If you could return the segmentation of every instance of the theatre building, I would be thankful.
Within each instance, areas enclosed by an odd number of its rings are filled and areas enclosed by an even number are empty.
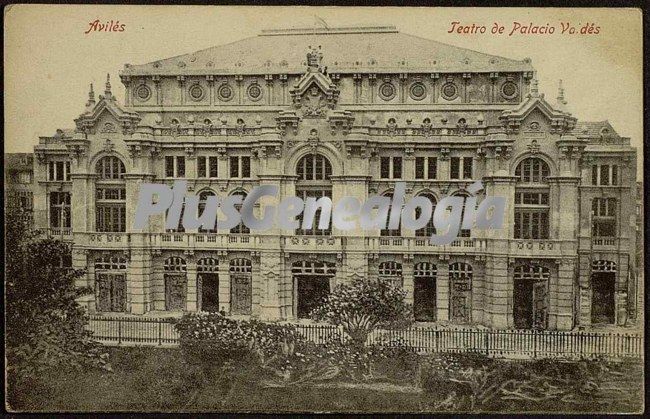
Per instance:
[[[419,322],[484,325],[495,328],[529,328],[563,330],[598,324],[629,325],[637,315],[636,273],[636,150],[606,122],[582,122],[568,112],[562,87],[552,101],[539,92],[532,62],[489,55],[401,33],[393,27],[354,27],[350,28],[269,30],[240,41],[142,65],[125,64],[119,78],[125,89],[124,104],[114,98],[110,78],[97,98],[92,86],[73,130],[59,130],[53,137],[41,137],[34,153],[34,215],[36,225],[73,244],[73,265],[88,272],[78,285],[91,286],[96,292],[82,300],[92,313],[147,313],[224,310],[228,315],[291,320],[307,317],[311,308],[337,285],[356,279],[391,281],[405,290]],[[165,228],[165,214],[152,216],[144,231],[132,228],[140,184],[187,180],[189,193],[199,195],[204,202],[209,196],[247,195],[257,185],[276,185],[281,197],[330,197],[334,203],[346,195],[364,201],[371,195],[392,195],[396,180],[406,182],[406,199],[423,195],[435,203],[450,195],[469,197],[468,186],[480,179],[484,187],[476,200],[491,196],[506,197],[505,227],[491,230],[464,229],[449,246],[430,245],[433,223],[419,230],[389,229],[340,231],[335,228],[254,231],[241,224],[229,230]],[[269,202],[279,203],[272,198],[255,206],[259,216]]]

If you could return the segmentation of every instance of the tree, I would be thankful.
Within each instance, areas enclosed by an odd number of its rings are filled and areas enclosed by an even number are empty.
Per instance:
[[[381,327],[390,328],[396,328],[408,326],[413,321],[411,305],[405,302],[406,292],[386,281],[374,281],[359,279],[354,279],[350,285],[344,284],[338,285],[333,292],[324,299],[322,304],[311,312],[311,318],[317,321],[324,321],[338,326],[342,326],[345,333],[351,338],[353,345],[360,347],[364,345],[369,334],[374,330]]]
[[[94,367],[109,368],[108,355],[100,345],[91,339],[91,333],[86,330],[87,319],[84,308],[77,303],[77,297],[93,291],[88,288],[77,288],[74,281],[84,275],[84,271],[71,268],[71,247],[60,241],[42,237],[30,230],[22,215],[21,208],[7,208],[5,223],[5,249],[6,341],[8,378],[11,386],[19,380],[38,378],[44,370]]]

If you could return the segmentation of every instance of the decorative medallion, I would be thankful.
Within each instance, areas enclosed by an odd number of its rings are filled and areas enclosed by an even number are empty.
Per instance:
[[[230,101],[233,97],[233,89],[227,84],[223,84],[218,88],[217,92],[218,98],[222,101]]]
[[[200,101],[204,97],[205,93],[203,88],[198,84],[193,84],[189,89],[189,95],[192,100],[196,101]]]
[[[253,101],[257,101],[261,99],[263,95],[263,92],[259,84],[255,83],[249,86],[247,90],[247,94],[249,98]]]
[[[516,97],[518,93],[518,89],[516,84],[514,82],[506,81],[501,87],[501,92],[502,96],[506,99],[512,99]]]
[[[389,82],[384,82],[379,88],[378,93],[381,98],[386,101],[388,101],[394,98],[396,94],[396,90],[393,84]]]
[[[419,82],[416,82],[411,85],[409,90],[410,96],[413,100],[417,100],[418,101],[422,100],[426,97],[427,93],[426,87],[425,87],[423,83]]]
[[[146,85],[142,84],[137,87],[135,92],[138,99],[138,100],[143,101],[147,101],[151,96],[151,92],[150,88]]]
[[[442,97],[447,100],[451,100],[455,99],[458,95],[458,89],[456,85],[452,82],[448,82],[443,85],[441,91]]]

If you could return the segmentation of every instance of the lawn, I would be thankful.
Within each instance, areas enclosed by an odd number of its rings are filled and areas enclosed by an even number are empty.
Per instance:
[[[113,371],[57,372],[14,388],[8,395],[10,407],[20,411],[145,411],[298,412],[421,412],[462,410],[520,412],[638,412],[642,410],[643,370],[641,362],[603,363],[586,363],[590,376],[582,378],[578,363],[534,361],[498,361],[485,358],[469,360],[460,355],[452,360],[461,364],[478,362],[489,367],[491,374],[477,374],[463,382],[442,373],[431,356],[421,357],[422,365],[433,365],[425,372],[419,372],[411,381],[383,379],[360,381],[337,379],[283,386],[273,386],[263,379],[258,371],[250,368],[244,363],[215,368],[207,380],[203,369],[187,364],[179,349],[146,348],[114,348],[110,350]],[[559,382],[578,389],[568,397],[566,393],[561,399],[536,397],[536,390],[546,394],[558,391]],[[526,390],[522,377],[542,370],[546,380],[529,382],[541,388]],[[508,381],[513,382],[496,393],[494,389]]]

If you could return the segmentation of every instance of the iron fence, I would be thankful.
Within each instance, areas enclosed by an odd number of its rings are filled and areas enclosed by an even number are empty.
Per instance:
[[[608,358],[643,358],[643,336],[636,333],[572,331],[507,330],[440,327],[430,326],[395,330],[377,330],[370,334],[367,344],[378,344],[388,346],[403,345],[422,353],[481,353],[492,357],[515,358],[555,358],[570,359],[603,357]],[[179,333],[174,329],[173,318],[141,318],[109,316],[90,316],[88,327],[97,341],[106,344],[131,346],[142,345],[177,345],[179,341]],[[295,324],[296,330],[306,339],[320,345],[332,339],[345,340],[345,335],[341,328],[329,325]]]

